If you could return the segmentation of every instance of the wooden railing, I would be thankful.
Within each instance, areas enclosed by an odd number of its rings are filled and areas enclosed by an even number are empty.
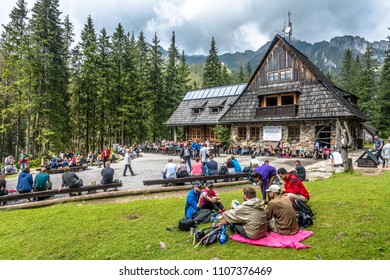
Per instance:
[[[289,116],[296,116],[298,108],[298,105],[291,105],[274,106],[264,107],[260,107],[256,109],[256,118],[276,116],[284,116],[282,117]]]

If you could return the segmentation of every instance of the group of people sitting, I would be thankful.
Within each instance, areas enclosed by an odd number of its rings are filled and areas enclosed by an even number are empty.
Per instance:
[[[299,177],[293,172],[288,172],[283,168],[278,169],[277,173],[284,182],[283,188],[276,184],[270,184],[269,175],[275,173],[272,166],[268,165],[262,165],[264,170],[258,170],[251,173],[250,176],[255,185],[259,185],[263,196],[262,201],[257,197],[257,193],[255,187],[249,186],[243,188],[243,203],[232,203],[230,210],[225,210],[220,199],[214,191],[212,182],[207,182],[203,184],[197,181],[193,183],[193,187],[188,193],[185,206],[185,218],[193,220],[195,225],[205,222],[209,222],[211,213],[214,211],[221,214],[216,226],[220,227],[226,224],[234,232],[248,239],[259,239],[265,237],[268,231],[272,231],[284,235],[292,235],[298,232],[299,226],[292,201],[298,199],[305,203],[310,199],[309,194]],[[269,196],[266,200],[266,194]],[[264,185],[268,186],[264,189]]]

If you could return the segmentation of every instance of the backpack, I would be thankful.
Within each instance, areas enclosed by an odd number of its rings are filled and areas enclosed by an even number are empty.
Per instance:
[[[190,219],[184,218],[179,221],[179,230],[182,231],[190,231],[191,228],[195,228],[196,226],[193,220],[194,219]]]
[[[205,246],[208,246],[218,241],[221,230],[221,228],[219,227],[210,227],[199,230],[197,230],[194,235],[194,243],[195,245],[195,241],[199,243],[195,246],[195,248],[201,244]]]
[[[226,166],[222,165],[219,170],[219,175],[224,175],[228,173],[228,170]]]
[[[304,202],[298,199],[294,199],[292,204],[296,212],[296,216],[298,221],[298,224],[300,228],[305,228],[311,225],[313,225],[313,217],[314,215],[312,211],[308,205]]]

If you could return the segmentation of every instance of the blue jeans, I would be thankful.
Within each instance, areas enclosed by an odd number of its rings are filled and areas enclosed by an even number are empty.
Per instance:
[[[192,171],[191,159],[190,155],[189,157],[183,157],[184,160],[186,164],[188,164],[190,172]]]

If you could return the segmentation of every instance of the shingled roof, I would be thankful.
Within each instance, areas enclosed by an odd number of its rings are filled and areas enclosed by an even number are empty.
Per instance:
[[[245,122],[275,121],[317,119],[337,118],[340,117],[356,118],[362,121],[366,120],[366,118],[360,109],[355,105],[349,102],[346,98],[351,97],[357,100],[357,97],[334,86],[320,70],[303,54],[279,35],[276,35],[254,74],[241,94],[227,112],[221,117],[220,122],[224,123]],[[258,74],[267,60],[273,49],[277,44],[287,50],[291,56],[298,58],[299,62],[307,67],[316,78],[309,83],[303,83],[299,80],[280,83],[269,85],[266,84],[254,87],[258,78]],[[262,117],[255,117],[258,100],[258,96],[284,93],[289,92],[299,92],[299,107],[296,115],[289,117],[284,116]],[[264,79],[265,75],[260,77]]]
[[[238,84],[223,86],[194,90],[188,92],[179,106],[165,124],[169,126],[200,125],[217,124],[222,115],[227,111],[241,93],[246,86],[246,82]],[[199,114],[194,114],[192,109],[199,109]],[[218,112],[212,112],[212,108],[218,108]]]

